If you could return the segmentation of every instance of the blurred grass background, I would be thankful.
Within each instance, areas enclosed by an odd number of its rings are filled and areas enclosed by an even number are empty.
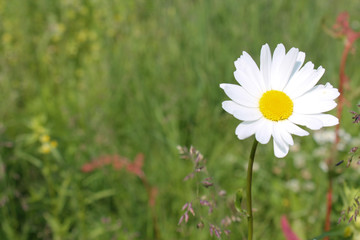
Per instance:
[[[228,193],[217,207],[217,213],[210,216],[212,223],[220,225],[222,217],[236,215],[231,206],[237,188],[245,186],[245,168],[252,140],[239,141],[234,133],[238,121],[221,109],[221,102],[227,98],[219,87],[222,82],[233,83],[234,60],[245,50],[259,63],[260,47],[268,42],[272,50],[281,42],[288,48],[296,47],[307,54],[305,59],[327,70],[320,83],[330,82],[337,87],[339,64],[344,42],[330,36],[325,30],[332,27],[339,12],[348,11],[351,17],[351,27],[360,31],[359,4],[357,0],[341,1],[318,0],[314,1],[190,0],[186,1],[138,0],[62,0],[12,1],[0,0],[0,128],[1,132],[0,185],[0,239],[155,239],[154,224],[158,227],[160,239],[210,239],[208,227],[197,229],[198,219],[192,216],[187,224],[178,225],[182,205],[197,198],[195,181],[184,182],[183,178],[192,170],[192,164],[180,158],[176,145],[195,146],[206,157],[209,176]],[[280,226],[280,216],[286,214],[301,239],[309,239],[322,232],[324,222],[327,181],[327,173],[320,167],[330,150],[314,154],[321,146],[312,137],[296,138],[301,150],[294,149],[285,159],[280,160],[273,158],[272,145],[260,146],[256,160],[259,167],[254,176],[255,237],[259,239],[284,239]],[[137,177],[126,171],[114,171],[110,166],[88,173],[81,172],[81,166],[103,155],[121,155],[133,160],[138,153],[144,153],[144,170],[149,184],[158,190],[155,207],[148,207],[149,199],[143,184]],[[358,137],[357,127],[352,125],[351,115],[347,112],[358,104],[360,71],[357,51],[348,58],[347,73],[351,79],[351,90],[346,94],[350,104],[345,108],[342,126],[353,138]],[[343,204],[341,198],[344,181],[357,187],[358,174],[349,170],[340,177],[335,188],[333,220],[335,226]],[[241,223],[232,223],[230,239],[245,239],[247,223],[244,218]],[[54,141],[50,151],[42,151],[39,135],[45,134]],[[349,139],[347,148],[356,143]],[[341,157],[349,150],[345,147]]]

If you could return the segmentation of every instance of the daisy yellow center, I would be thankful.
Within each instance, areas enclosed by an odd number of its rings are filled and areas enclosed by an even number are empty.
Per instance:
[[[293,112],[293,103],[289,96],[287,96],[284,92],[275,90],[272,90],[265,92],[262,96],[259,101],[259,106],[260,110],[264,117],[268,119],[273,121],[277,121],[284,120],[289,118]]]

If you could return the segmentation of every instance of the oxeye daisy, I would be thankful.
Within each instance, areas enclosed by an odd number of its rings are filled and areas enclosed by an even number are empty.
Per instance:
[[[293,47],[286,53],[285,48],[283,44],[278,44],[272,57],[268,43],[262,46],[260,57],[260,69],[248,53],[244,52],[235,62],[236,71],[234,73],[235,78],[240,85],[222,83],[220,86],[225,92],[231,100],[222,102],[223,109],[235,117],[243,122],[238,125],[235,132],[239,139],[245,139],[255,134],[256,140],[262,144],[267,144],[273,136],[274,153],[276,157],[281,158],[286,156],[289,150],[289,146],[295,144],[291,135],[305,136],[310,133],[296,125],[304,126],[312,130],[317,130],[323,127],[333,126],[339,123],[337,118],[329,114],[323,113],[333,109],[337,105],[334,100],[339,96],[340,92],[329,83],[322,85],[316,85],[326,70],[321,66],[315,69],[313,62],[308,62],[303,66],[306,54]]]

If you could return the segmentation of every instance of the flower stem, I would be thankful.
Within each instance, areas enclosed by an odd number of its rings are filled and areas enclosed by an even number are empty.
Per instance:
[[[253,232],[253,223],[252,204],[252,196],[251,192],[252,180],[252,174],[254,159],[256,150],[258,143],[258,142],[255,138],[254,140],[251,151],[248,165],[247,176],[247,186],[246,188],[247,200],[248,228],[248,240],[252,240]]]

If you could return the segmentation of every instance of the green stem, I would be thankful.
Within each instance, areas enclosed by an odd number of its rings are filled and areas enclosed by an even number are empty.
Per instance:
[[[256,139],[254,139],[254,140],[251,151],[248,165],[247,178],[247,186],[246,188],[247,200],[248,228],[248,240],[252,240],[253,232],[253,222],[252,203],[252,196],[251,192],[252,180],[252,175],[254,159],[256,150],[258,143]]]

